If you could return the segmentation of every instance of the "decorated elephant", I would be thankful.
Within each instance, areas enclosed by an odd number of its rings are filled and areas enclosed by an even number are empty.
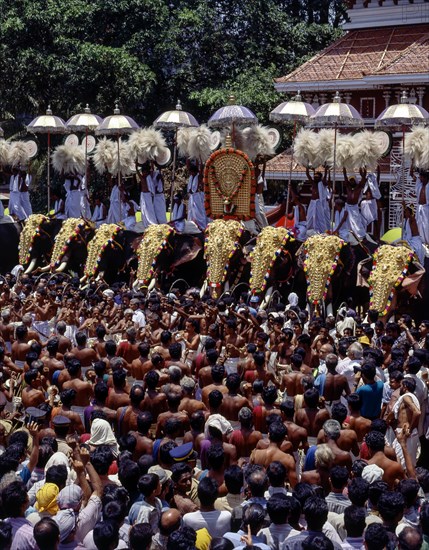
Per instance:
[[[68,270],[81,274],[87,258],[87,244],[93,236],[95,232],[95,223],[81,218],[69,218],[63,221],[61,228],[56,236],[49,264],[39,269],[43,272],[50,271],[59,273]]]
[[[18,260],[19,264],[23,266],[26,274],[32,273],[35,269],[44,265],[49,262],[54,245],[55,238],[61,228],[62,221],[39,214],[32,214],[25,222],[19,237],[19,245]],[[12,247],[13,235],[8,246]],[[7,224],[12,226],[17,224]]]
[[[136,284],[152,287],[156,284],[168,292],[172,284],[179,279],[183,279],[190,285],[200,285],[205,272],[205,263],[203,257],[203,237],[201,233],[192,234],[178,233],[168,224],[150,225],[146,230],[136,250],[138,262],[136,277]]]
[[[14,221],[8,216],[4,216],[4,218],[0,220],[0,245],[2,252],[0,256],[0,273],[3,274],[12,270],[12,269],[18,262],[18,250],[20,235],[22,231],[22,224]]]
[[[249,269],[248,260],[244,252],[244,248],[249,242],[249,235],[243,226],[242,223],[236,220],[229,220],[217,219],[210,223],[207,227],[205,234],[205,242],[204,253],[207,264],[206,280],[203,287],[203,291],[208,286],[213,297],[219,297],[223,290],[228,290],[236,285],[240,282],[249,280]]]
[[[292,245],[295,241],[292,235],[286,228],[266,226],[257,237],[255,246],[250,255],[251,265],[250,290],[252,294],[259,294],[264,296],[263,307],[272,294],[274,288],[278,288],[283,283],[287,282],[294,272],[294,255],[295,249]]]
[[[416,305],[422,302],[415,299],[424,295],[423,287],[425,283],[426,275],[425,269],[420,265],[413,251],[407,245],[383,245],[378,248],[373,255],[371,272],[368,278],[370,299],[369,306],[370,310],[377,311],[380,317],[386,317],[390,311],[396,309],[400,312],[403,305],[405,311],[409,313],[413,309],[410,303],[411,298]],[[415,318],[426,318],[426,310],[422,308],[415,308],[416,312]],[[419,315],[418,309],[422,310]]]

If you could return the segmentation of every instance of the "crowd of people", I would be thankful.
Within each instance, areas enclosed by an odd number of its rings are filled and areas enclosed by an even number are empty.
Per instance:
[[[384,324],[373,310],[359,316],[350,302],[334,316],[310,318],[294,292],[284,302],[261,309],[258,296],[224,294],[218,301],[197,289],[162,291],[136,291],[121,283],[81,290],[78,281],[60,274],[42,279],[23,274],[18,281],[8,274],[0,283],[0,512],[0,548],[16,550],[86,549],[179,550],[239,550],[425,549],[429,548],[429,487],[428,416],[429,320],[416,325],[406,313]]]

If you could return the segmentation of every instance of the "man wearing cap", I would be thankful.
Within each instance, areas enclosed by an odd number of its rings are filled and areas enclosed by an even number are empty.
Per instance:
[[[358,388],[356,392],[361,397],[361,415],[371,420],[378,418],[380,416],[384,385],[382,381],[375,381],[376,371],[375,365],[367,363],[360,367],[361,376],[364,384]]]

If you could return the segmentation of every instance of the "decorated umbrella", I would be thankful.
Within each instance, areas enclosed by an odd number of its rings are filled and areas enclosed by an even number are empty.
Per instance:
[[[200,125],[193,115],[186,111],[183,111],[180,100],[178,100],[175,110],[166,111],[159,116],[157,118],[154,122],[155,128],[162,128],[174,130],[173,159],[173,163],[171,180],[170,203],[170,213],[172,212],[173,206],[174,189],[177,154],[177,132],[179,127],[197,127]]]
[[[67,121],[66,125],[69,130],[73,132],[85,132],[85,177],[87,174],[87,166],[88,144],[88,131],[95,131],[99,127],[102,122],[101,117],[91,113],[88,103],[85,108],[83,113],[80,113],[73,116]]]
[[[429,124],[429,114],[425,109],[418,105],[410,104],[406,93],[404,90],[399,104],[392,105],[386,108],[379,116],[376,120],[375,125],[375,129],[386,129],[402,131],[402,149],[401,168],[402,192],[403,200],[405,193],[405,166],[404,162],[405,140],[405,132],[407,128],[413,125],[418,125],[425,126]],[[402,208],[402,220],[401,225],[403,230],[404,218],[404,205]]]
[[[246,125],[253,125],[258,123],[258,120],[256,116],[251,110],[246,107],[236,103],[236,99],[234,95],[230,95],[228,104],[225,106],[220,108],[212,115],[208,121],[208,126],[215,128],[223,128],[231,125],[231,136],[234,147],[235,145],[235,131],[234,133],[235,124]]]
[[[117,138],[118,170],[118,187],[120,190],[121,184],[120,152],[120,136],[122,135],[129,134],[137,130],[139,127],[135,120],[128,116],[121,114],[117,103],[114,110],[114,114],[105,118],[104,119],[95,130],[95,135],[115,135]]]
[[[68,132],[68,130],[63,119],[52,114],[52,111],[49,105],[45,115],[38,116],[27,126],[27,130],[32,133],[46,133],[48,137],[47,182],[48,208],[48,213],[50,210],[50,156],[51,142],[50,140],[51,134],[63,134]]]
[[[310,122],[313,127],[324,128],[334,128],[334,140],[333,163],[333,187],[331,203],[331,225],[332,225],[334,213],[334,203],[336,179],[336,156],[337,134],[338,128],[363,128],[364,122],[358,111],[352,106],[346,103],[342,103],[338,90],[332,103],[327,103],[320,106],[312,117]]]
[[[306,124],[315,113],[314,108],[309,103],[303,102],[299,90],[297,95],[292,99],[277,106],[270,114],[270,120],[284,125],[287,122],[293,122],[294,125],[291,152],[290,168],[287,192],[285,223],[286,223],[289,205],[290,189],[291,185],[293,162],[293,147],[296,134],[296,127],[298,122]]]

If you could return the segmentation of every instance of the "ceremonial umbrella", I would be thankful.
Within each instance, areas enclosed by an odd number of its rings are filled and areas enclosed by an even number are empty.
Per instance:
[[[47,184],[48,206],[48,214],[50,211],[50,156],[51,142],[50,140],[51,134],[63,134],[68,132],[68,130],[63,119],[52,114],[52,111],[49,105],[45,115],[38,116],[27,126],[27,130],[32,133],[46,133],[48,137],[48,147],[47,170]]]
[[[157,128],[162,128],[174,130],[173,157],[173,164],[171,180],[170,203],[170,213],[172,212],[173,206],[174,189],[177,153],[177,132],[179,127],[197,127],[200,125],[193,115],[186,111],[183,111],[180,100],[178,100],[175,110],[166,111],[156,118],[153,125]]]
[[[225,106],[220,108],[212,115],[208,121],[208,126],[215,128],[222,128],[231,125],[231,135],[232,141],[235,147],[235,124],[246,125],[253,125],[258,123],[258,120],[256,116],[251,110],[246,107],[236,103],[236,99],[234,95],[230,95],[228,104]]]
[[[399,104],[391,105],[384,110],[375,121],[375,128],[378,129],[402,130],[402,149],[401,168],[402,190],[402,218],[401,223],[402,229],[404,222],[404,206],[405,184],[405,167],[404,162],[405,140],[405,132],[407,127],[414,125],[420,125],[425,126],[429,124],[429,114],[425,109],[418,105],[410,104],[406,93],[404,90]]]
[[[121,114],[117,103],[114,110],[114,114],[107,117],[103,120],[95,130],[95,135],[115,135],[117,138],[118,151],[117,149],[118,159],[118,188],[121,189],[121,178],[120,155],[120,136],[123,135],[129,134],[137,130],[139,127],[135,120],[128,116]],[[122,206],[120,206],[120,213],[122,217]],[[119,204],[123,204],[121,200]]]
[[[88,131],[94,131],[102,122],[101,117],[91,113],[88,103],[83,112],[73,116],[67,121],[66,125],[69,130],[73,132],[85,132],[85,183],[86,191],[88,194],[89,182],[87,166],[88,148]]]
[[[342,103],[338,90],[332,103],[327,103],[320,106],[312,117],[310,122],[311,126],[321,128],[334,128],[333,173],[333,187],[331,203],[331,225],[332,225],[334,213],[334,202],[336,179],[336,152],[337,132],[338,128],[358,128],[363,127],[364,122],[358,111],[352,106],[346,103]]]
[[[269,118],[274,122],[284,124],[287,122],[293,122],[294,124],[291,151],[290,169],[288,182],[285,221],[286,224],[288,212],[293,163],[293,147],[296,134],[296,126],[298,122],[306,124],[315,113],[315,109],[309,103],[303,102],[299,90],[297,95],[290,100],[279,105],[270,113]]]

